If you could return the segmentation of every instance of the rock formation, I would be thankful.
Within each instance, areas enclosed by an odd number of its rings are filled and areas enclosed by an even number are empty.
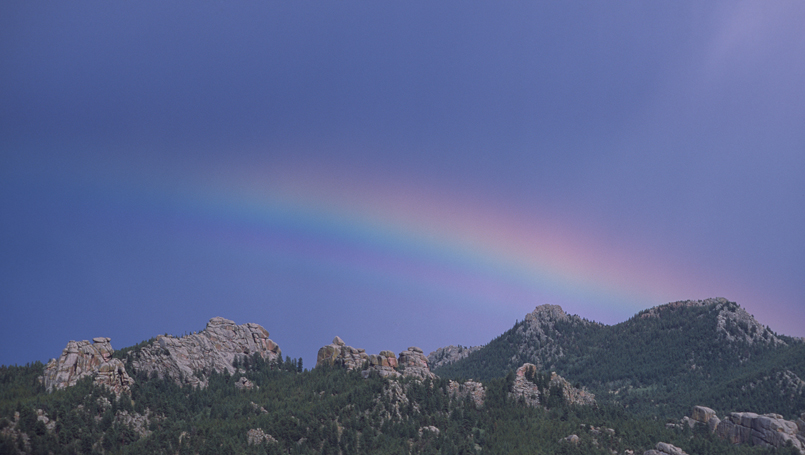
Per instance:
[[[410,388],[410,384],[405,384],[398,381],[386,381],[380,394],[375,396],[373,410],[370,412],[375,413],[379,416],[380,426],[387,420],[400,421],[404,420],[409,412],[418,413],[420,412],[419,404],[415,401],[409,399],[407,393]]]
[[[133,430],[140,438],[147,437],[153,432],[149,430],[151,413],[149,409],[146,409],[145,414],[140,414],[136,412],[130,412],[123,410],[118,410],[115,415],[114,422],[122,426],[125,426]]]
[[[682,424],[686,424],[691,428],[698,422],[704,423],[708,426],[711,433],[715,432],[721,421],[716,415],[715,411],[710,408],[702,406],[694,406],[690,417],[685,416],[682,420]]]
[[[363,378],[367,378],[371,373],[377,373],[382,377],[386,377],[390,376],[395,377],[400,376],[400,373],[397,371],[398,363],[397,359],[392,351],[384,350],[376,355],[368,355],[368,368],[362,371]]]
[[[540,387],[529,379],[535,377],[538,368],[533,364],[527,363],[516,370],[515,380],[513,384],[511,394],[516,399],[523,399],[527,405],[536,407],[540,405],[540,400],[541,394]]]
[[[255,388],[259,390],[259,386],[255,386],[252,381],[251,381],[247,378],[245,376],[241,376],[235,383],[235,387],[240,390],[251,390]]]
[[[594,394],[582,389],[575,388],[566,380],[554,372],[551,373],[549,380],[545,387],[541,389],[539,385],[532,380],[537,377],[538,370],[534,364],[527,363],[517,369],[511,393],[512,397],[516,399],[522,399],[528,406],[537,406],[541,405],[540,398],[543,393],[547,393],[552,388],[557,388],[561,391],[565,402],[572,405],[592,405],[596,404]]]
[[[436,377],[430,370],[429,368],[427,359],[421,349],[417,347],[409,347],[406,351],[402,351],[399,355],[398,363],[399,365],[399,371],[405,376],[409,376],[416,377],[420,379],[430,378],[432,379]]]
[[[170,335],[159,336],[152,344],[130,354],[133,366],[136,371],[149,374],[156,373],[160,378],[169,377],[179,384],[185,384],[197,387],[205,387],[207,383],[206,376],[214,371],[233,374],[237,371],[233,364],[237,360],[242,361],[256,354],[266,361],[281,361],[281,351],[278,345],[269,339],[269,333],[262,326],[252,323],[237,325],[232,321],[219,317],[211,318],[204,331],[178,338]]]
[[[395,354],[391,351],[385,350],[376,355],[367,355],[365,350],[348,346],[340,337],[336,336],[331,344],[322,347],[318,350],[316,367],[327,366],[337,366],[352,370],[366,367],[362,372],[363,376],[367,377],[371,374],[376,373],[383,377],[393,377],[404,376],[422,379],[437,377],[429,370],[427,359],[419,347],[411,347],[400,353],[399,358],[395,358]]]
[[[470,380],[462,383],[450,380],[448,384],[448,393],[452,399],[464,399],[468,396],[474,403],[476,408],[479,409],[484,406],[485,394],[486,391],[482,383]]]
[[[56,421],[51,419],[43,409],[36,409],[36,415],[37,421],[41,421],[45,426],[47,431],[51,433],[55,431],[56,427]]]
[[[23,453],[32,453],[32,448],[30,442],[30,436],[25,432],[20,429],[20,412],[15,412],[12,423],[5,419],[0,421],[2,424],[0,427],[0,437],[7,440],[16,441],[17,443],[17,447],[23,451]]]
[[[466,357],[470,354],[482,348],[484,346],[476,346],[468,347],[449,345],[451,346],[441,347],[427,355],[428,364],[432,370],[434,370],[440,367],[453,363]]]
[[[768,414],[760,415],[750,412],[732,412],[729,416],[722,420],[718,418],[712,409],[701,406],[695,406],[691,414],[690,421],[700,422],[709,426],[710,430],[718,436],[735,444],[748,444],[764,446],[783,447],[789,442],[802,453],[805,454],[805,417],[805,412],[796,422],[785,420],[778,414]]]
[[[571,317],[558,305],[543,304],[536,307],[533,312],[526,314],[525,321],[532,325],[544,327],[551,327],[558,321],[566,321]]]
[[[254,429],[250,429],[247,433],[247,441],[248,445],[258,445],[264,443],[277,443],[277,440],[271,435],[267,433],[261,428]]]
[[[322,347],[318,350],[316,367],[327,365],[344,367],[349,370],[362,368],[364,362],[369,361],[369,356],[366,354],[364,349],[357,349],[346,345],[344,341],[337,335],[331,344]]]
[[[712,418],[716,416],[716,414],[714,410],[710,408],[702,406],[694,406],[691,413],[691,419],[698,422],[707,423]]]
[[[670,444],[662,442],[658,442],[655,448],[645,451],[643,455],[688,455],[680,448]]]
[[[718,424],[715,434],[733,443],[750,443],[754,445],[783,447],[790,441],[801,453],[805,453],[805,434],[800,434],[798,427],[795,422],[784,420],[780,414],[770,414],[760,415],[750,412],[734,412]]]
[[[552,371],[550,381],[550,387],[557,387],[561,389],[565,402],[572,405],[596,405],[595,395],[585,390],[574,387],[566,380]]]
[[[80,341],[69,341],[61,356],[57,359],[51,359],[45,367],[43,378],[44,385],[48,391],[73,386],[81,379],[88,376],[93,377],[96,384],[108,387],[118,395],[129,390],[134,381],[127,373],[123,364],[120,360],[112,357],[114,350],[111,345],[109,337],[95,337],[92,342],[86,340]]]
[[[366,354],[365,350],[352,347],[347,345],[340,337],[336,336],[331,344],[321,347],[318,352],[316,367],[325,365],[342,367],[348,370],[360,369],[366,367],[362,372],[363,376],[367,377],[374,372],[383,377],[392,376],[399,376],[397,369],[398,363],[394,353],[391,351],[385,350],[376,355],[374,354],[370,355]]]
[[[281,360],[281,350],[269,337],[268,333],[261,325],[250,323],[238,326],[232,321],[215,316],[208,323],[206,329],[198,333],[179,338],[170,335],[158,336],[154,342],[141,349],[129,352],[129,359],[134,370],[150,375],[156,373],[160,378],[169,377],[178,383],[206,387],[206,375],[214,371],[219,372],[228,371],[231,375],[236,372],[233,362],[258,354],[266,361]],[[83,377],[93,376],[96,384],[108,387],[118,395],[129,390],[134,381],[127,373],[123,361],[111,357],[114,352],[108,337],[97,337],[92,341],[70,341],[59,359],[52,359],[46,366],[43,379],[47,391],[73,386]]]
[[[418,433],[420,437],[421,438],[425,432],[429,432],[432,435],[438,437],[440,433],[440,432],[439,428],[431,425],[429,426],[424,426],[419,428]]]
[[[564,438],[560,439],[560,442],[568,443],[572,444],[577,445],[579,444],[580,440],[579,436],[575,434],[572,434]]]
[[[58,359],[51,359],[46,366],[44,372],[44,385],[48,391],[75,385],[82,378],[96,373],[100,364],[109,361],[114,351],[111,346],[109,338],[99,337],[94,339],[92,343],[86,340],[80,341],[70,340]]]

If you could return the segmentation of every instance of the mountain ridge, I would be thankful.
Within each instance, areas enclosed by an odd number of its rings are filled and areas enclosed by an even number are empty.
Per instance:
[[[453,363],[434,369],[435,373],[450,378],[470,377],[484,379],[504,376],[506,372],[526,362],[536,364],[540,370],[555,371],[570,380],[591,388],[597,396],[650,412],[656,406],[659,413],[680,415],[699,400],[708,398],[714,407],[734,405],[737,388],[748,404],[759,405],[765,400],[784,406],[783,414],[796,415],[798,407],[805,407],[805,400],[798,384],[805,375],[805,352],[801,340],[777,334],[757,321],[739,305],[724,298],[672,302],[644,310],[624,322],[606,325],[567,314],[558,306],[540,305],[524,319],[480,349]],[[775,391],[769,381],[788,382],[788,386]],[[747,391],[745,384],[753,381],[762,384]],[[783,403],[783,394],[788,396],[788,404]],[[695,392],[683,390],[683,383]],[[772,412],[770,404],[763,411]],[[709,392],[720,396],[707,397]]]
[[[238,325],[219,316],[211,319],[204,330],[180,337],[164,335],[115,351],[108,337],[69,343],[57,360],[20,367],[0,367],[0,453],[109,454],[170,453],[334,453],[539,453],[640,454],[805,454],[805,342],[773,333],[735,303],[722,299],[672,302],[645,310],[622,323],[609,326],[569,314],[557,305],[541,305],[488,344],[470,348],[451,346],[430,353],[443,362],[431,372],[428,358],[415,345],[398,354],[385,350],[374,356],[348,345],[339,337],[319,350],[317,367],[304,371],[300,359],[284,358],[264,327],[253,323]]]

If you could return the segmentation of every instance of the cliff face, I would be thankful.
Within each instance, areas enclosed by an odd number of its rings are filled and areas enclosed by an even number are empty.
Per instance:
[[[48,391],[73,386],[84,377],[93,376],[96,384],[108,387],[118,394],[129,390],[130,385],[135,381],[128,375],[122,362],[118,359],[112,358],[114,351],[108,337],[95,337],[92,342],[85,340],[76,342],[71,340],[67,345],[58,359],[51,359],[46,366],[43,377],[43,382]]]
[[[180,384],[205,387],[207,382],[206,376],[214,371],[219,372],[228,371],[230,375],[236,373],[236,368],[232,365],[236,359],[241,360],[257,354],[267,361],[275,361],[281,358],[281,351],[278,345],[269,339],[269,333],[262,326],[252,323],[237,325],[232,321],[216,316],[210,320],[203,331],[182,337],[166,336],[158,336],[155,342],[138,351],[131,353],[131,362],[134,370],[149,374],[155,373],[161,378],[168,377]]]

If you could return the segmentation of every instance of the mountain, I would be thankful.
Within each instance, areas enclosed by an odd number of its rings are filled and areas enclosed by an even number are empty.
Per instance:
[[[803,342],[774,334],[731,301],[713,300],[676,302],[647,310],[619,325],[607,326],[567,314],[558,306],[542,305],[507,332],[481,348],[448,347],[431,353],[436,369],[420,349],[413,346],[397,354],[386,349],[375,355],[347,345],[339,336],[319,350],[315,369],[303,369],[301,359],[284,358],[264,327],[251,323],[239,325],[221,317],[212,318],[203,331],[180,337],[162,335],[116,351],[108,337],[69,342],[59,357],[44,365],[38,362],[22,366],[0,366],[0,454],[455,454],[691,454],[805,455],[805,415],[802,411]]]
[[[555,371],[571,381],[589,387],[599,399],[613,401],[639,412],[665,416],[681,416],[694,405],[704,403],[723,411],[750,408],[762,412],[774,412],[794,416],[805,409],[805,345],[801,340],[779,335],[757,321],[740,306],[723,298],[673,302],[643,311],[624,322],[610,326],[589,321],[575,315],[568,315],[559,306],[541,305],[509,330],[466,358],[433,370],[442,377],[486,379],[505,376],[507,372],[527,362],[535,364],[541,370]]]

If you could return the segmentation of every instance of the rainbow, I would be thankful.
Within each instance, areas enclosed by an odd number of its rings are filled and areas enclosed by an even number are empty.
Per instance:
[[[142,177],[109,184],[126,187],[127,199],[153,215],[162,211],[180,219],[185,233],[203,238],[202,244],[223,254],[237,254],[293,262],[307,268],[325,269],[357,282],[379,280],[438,296],[451,296],[444,301],[463,302],[464,308],[484,312],[505,311],[521,316],[540,303],[558,303],[573,312],[598,317],[604,312],[622,320],[644,308],[691,295],[680,293],[678,284],[686,279],[664,270],[649,258],[616,250],[594,235],[596,231],[564,221],[550,212],[526,213],[476,194],[461,193],[416,182],[366,176],[370,174],[324,166],[254,166],[228,174],[217,169],[199,173],[178,183],[172,182],[172,192]]]

